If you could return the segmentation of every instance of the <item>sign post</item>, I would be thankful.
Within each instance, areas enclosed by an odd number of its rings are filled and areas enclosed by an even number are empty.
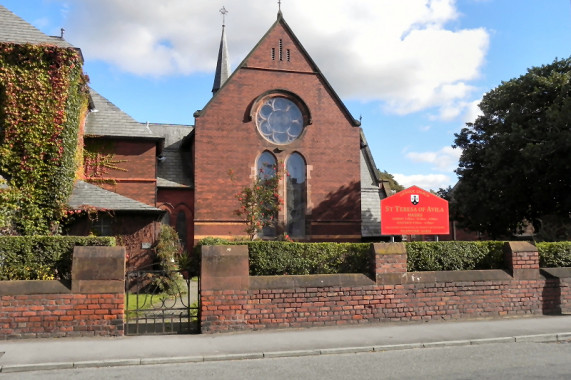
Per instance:
[[[445,235],[449,234],[449,213],[447,201],[416,186],[413,186],[382,200],[381,201],[381,235]]]

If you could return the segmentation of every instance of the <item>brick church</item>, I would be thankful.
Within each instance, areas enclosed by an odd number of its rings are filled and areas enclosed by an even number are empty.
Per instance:
[[[245,236],[245,221],[234,213],[239,205],[235,195],[241,189],[252,184],[259,174],[279,176],[279,196],[285,201],[278,217],[278,229],[263,232],[261,237],[272,239],[284,232],[297,241],[358,241],[380,239],[380,201],[390,190],[380,178],[359,122],[355,120],[284,19],[280,10],[275,22],[234,71],[230,73],[224,25],[222,31],[212,99],[194,114],[194,125],[174,125],[137,122],[97,92],[90,90],[89,113],[85,121],[83,138],[86,156],[92,157],[91,165],[86,162],[83,177],[78,179],[68,204],[73,208],[89,207],[103,211],[97,220],[81,222],[70,233],[79,234],[117,235],[133,256],[142,255],[152,247],[161,223],[173,225],[188,249],[204,237],[237,238]],[[16,43],[55,44],[64,48],[75,48],[62,38],[47,36],[0,5],[1,41]]]

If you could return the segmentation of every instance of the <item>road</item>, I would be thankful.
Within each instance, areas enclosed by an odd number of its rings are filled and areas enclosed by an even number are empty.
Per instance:
[[[310,379],[314,380],[359,379],[498,379],[506,380],[539,379],[571,379],[571,343],[567,343],[538,343],[492,344],[467,346],[415,349],[383,352],[352,354],[312,356],[301,357],[193,363],[172,365],[156,365],[104,368],[98,368],[0,374],[0,380],[23,379],[40,379],[44,380],[59,379],[80,379],[84,380],[99,379],[227,379]]]

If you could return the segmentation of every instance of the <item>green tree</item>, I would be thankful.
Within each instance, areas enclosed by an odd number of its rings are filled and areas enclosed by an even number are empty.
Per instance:
[[[393,175],[389,173],[386,171],[378,171],[380,178],[385,181],[388,181],[389,183],[390,188],[396,192],[400,192],[400,191],[404,190],[404,187],[397,182]]]
[[[536,232],[541,230],[543,219],[555,219],[568,224],[571,208],[571,56],[540,67],[529,68],[526,74],[506,82],[484,95],[480,108],[484,113],[455,136],[455,146],[463,150],[456,172],[460,179],[453,196],[464,226],[474,230],[489,233],[493,238],[519,232],[527,223],[532,223]]]
[[[245,219],[246,225],[245,231],[248,235],[250,240],[254,240],[258,234],[266,227],[277,227],[277,218],[282,202],[278,192],[279,179],[277,175],[268,176],[261,173],[252,185],[244,188],[235,195],[241,207],[234,212],[239,216],[241,216]],[[273,168],[275,174],[278,168]]]

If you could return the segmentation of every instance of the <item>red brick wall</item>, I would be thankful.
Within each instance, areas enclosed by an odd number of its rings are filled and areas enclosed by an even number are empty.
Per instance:
[[[113,154],[114,165],[118,169],[110,168],[106,168],[104,174],[95,178],[98,180],[97,185],[114,192],[152,206],[155,206],[156,200],[156,143],[153,141],[140,141],[97,139],[86,139],[86,146],[91,146],[105,154]],[[86,172],[85,174],[88,181],[93,177],[93,173]]]
[[[75,247],[73,256],[71,288],[58,281],[0,281],[0,339],[82,336],[119,336],[124,334],[125,253],[124,247]]]
[[[322,80],[307,63],[279,24],[259,46],[257,51],[249,57],[243,68],[239,69],[210,102],[195,122],[195,238],[200,239],[207,236],[245,235],[241,219],[233,213],[239,206],[234,194],[252,182],[257,157],[265,150],[272,151],[280,163],[284,163],[291,153],[298,152],[304,157],[308,165],[307,182],[309,231],[315,240],[338,240],[360,239],[360,141],[359,128],[354,127],[333,96],[329,93]],[[279,147],[266,141],[258,132],[255,123],[250,117],[254,100],[267,91],[277,89],[292,92],[301,98],[310,111],[312,119],[300,138],[290,144]],[[283,38],[284,48],[291,48],[291,61],[278,63],[270,59],[271,46],[277,46],[279,38]],[[285,185],[282,180],[280,192],[283,197]],[[281,213],[280,220],[285,222],[285,216]],[[232,181],[228,172],[233,171]]]
[[[123,335],[123,325],[124,293],[119,294],[49,294],[0,296],[0,339],[40,337],[103,336],[112,336]]]
[[[406,253],[400,252],[398,244],[376,245],[376,282],[363,275],[313,276],[289,276],[249,277],[246,271],[235,271],[233,283],[247,284],[241,287],[225,287],[218,282],[206,282],[201,291],[201,305],[202,331],[208,333],[238,330],[372,323],[386,321],[418,321],[530,315],[558,313],[568,310],[571,299],[569,288],[571,280],[571,269],[542,278],[538,274],[534,280],[518,279],[501,270],[453,272],[421,272],[407,273],[402,258],[406,264]],[[225,268],[224,264],[211,258],[202,268],[203,277]],[[208,262],[216,262],[216,267],[209,267]]]
[[[467,281],[467,282],[415,284],[356,287],[346,286],[274,289],[254,289],[239,291],[202,291],[202,331],[206,333],[239,330],[294,327],[307,327],[370,323],[389,321],[419,321],[530,315],[550,313],[551,309],[544,309],[542,304],[551,302],[552,294],[556,293],[555,289],[544,293],[544,289],[554,285],[543,281]]]
[[[143,267],[153,262],[154,258],[151,248],[144,248],[143,243],[151,246],[155,243],[158,233],[158,223],[155,216],[119,213],[111,213],[113,234],[117,239],[117,245],[124,246],[126,250],[127,258],[127,265],[130,271],[136,268]],[[92,221],[87,218],[83,218],[73,225],[68,234],[73,235],[86,236],[90,234]]]
[[[157,207],[167,211],[169,214],[170,225],[176,229],[177,216],[180,211],[184,212],[187,218],[186,223],[187,227],[186,230],[187,240],[186,248],[187,252],[191,252],[194,245],[194,214],[193,210],[194,204],[194,191],[189,188],[183,188],[179,189],[171,188],[159,188],[157,195]]]

